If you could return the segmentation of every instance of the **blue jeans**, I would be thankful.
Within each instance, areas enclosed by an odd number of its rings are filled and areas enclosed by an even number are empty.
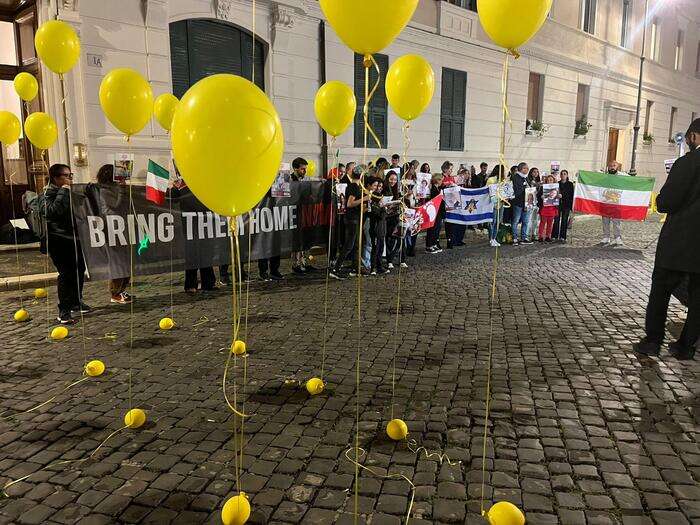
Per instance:
[[[495,205],[494,208],[494,217],[492,222],[490,226],[490,239],[495,240],[497,236],[499,227],[502,222],[503,209],[501,205]]]
[[[517,206],[513,206],[513,217],[512,224],[513,238],[517,240],[518,236],[517,229],[519,224],[522,223],[521,229],[520,240],[524,242],[527,238],[529,231],[529,226],[531,219],[532,210]]]
[[[372,241],[370,235],[370,223],[369,218],[366,218],[363,223],[363,242],[362,263],[365,268],[370,269],[371,267]]]

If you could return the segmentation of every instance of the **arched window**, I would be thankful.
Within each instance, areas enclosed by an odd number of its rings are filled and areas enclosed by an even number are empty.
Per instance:
[[[253,67],[252,34],[232,24],[218,20],[202,19],[190,19],[171,23],[169,27],[170,31],[171,62],[173,94],[179,98],[185,93],[190,86],[206,76],[221,73],[231,73],[251,80]],[[267,47],[264,42],[256,38],[255,53],[255,83],[264,91],[264,67]]]

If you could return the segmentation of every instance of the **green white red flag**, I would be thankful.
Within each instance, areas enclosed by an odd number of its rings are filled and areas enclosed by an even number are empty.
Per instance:
[[[574,211],[587,214],[596,215],[631,221],[644,221],[647,215],[655,182],[655,178],[645,177],[634,177],[625,175],[580,171],[575,194]]]
[[[164,204],[170,176],[169,172],[163,167],[149,159],[148,166],[146,184],[146,199],[159,205]]]

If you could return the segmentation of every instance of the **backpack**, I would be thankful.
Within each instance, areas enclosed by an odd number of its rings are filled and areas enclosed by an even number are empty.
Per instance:
[[[26,218],[28,224],[32,232],[42,241],[46,236],[46,220],[43,208],[45,204],[45,198],[44,194],[38,195],[34,192],[28,191],[23,195],[23,200]]]
[[[500,223],[498,231],[496,237],[497,242],[501,244],[513,244],[513,234],[512,229],[510,224]]]

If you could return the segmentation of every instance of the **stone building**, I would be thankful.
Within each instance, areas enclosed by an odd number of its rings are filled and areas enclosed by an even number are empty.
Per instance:
[[[322,80],[342,80],[362,92],[360,57],[354,57],[325,22],[316,0],[257,0],[254,9],[252,0],[0,0],[0,107],[19,112],[21,105],[11,89],[11,79],[21,69],[39,74],[41,85],[39,105],[54,116],[62,129],[67,122],[68,131],[48,153],[49,162],[71,160],[78,180],[87,180],[116,153],[133,152],[136,171],[143,176],[148,157],[169,165],[169,139],[154,120],[128,145],[102,115],[97,93],[102,76],[114,67],[133,67],[151,81],[155,94],[172,91],[179,96],[200,77],[220,71],[252,76],[254,30],[256,82],[269,94],[282,119],[286,140],[285,161],[300,155],[315,160],[321,169],[325,140],[314,119],[313,97]],[[541,33],[521,49],[521,59],[511,61],[508,97],[510,112],[506,157],[509,164],[524,160],[547,171],[552,160],[571,170],[600,168],[614,157],[627,169],[630,163],[644,17],[645,0],[556,0]],[[421,0],[412,21],[394,43],[376,58],[384,71],[396,57],[409,53],[422,54],[434,67],[437,82],[435,98],[425,114],[411,125],[408,157],[428,161],[435,170],[444,159],[469,166],[485,161],[492,165],[498,159],[501,112],[501,73],[505,54],[490,42],[479,24],[474,0]],[[700,113],[700,3],[696,0],[649,0],[645,70],[641,106],[638,172],[664,181],[663,161],[678,154],[670,139]],[[56,16],[72,24],[81,35],[82,60],[66,77],[65,91],[68,113],[64,119],[62,89],[58,77],[37,63],[31,43],[35,26]],[[382,142],[382,148],[371,148],[369,158],[404,151],[403,123],[392,114],[381,91],[371,104],[371,118]],[[38,170],[41,164],[22,143],[7,155],[5,180],[12,164],[31,187],[31,168]],[[360,120],[337,143],[342,160],[362,158]],[[357,31],[371,31],[373,20]],[[6,196],[7,180],[0,189]]]

